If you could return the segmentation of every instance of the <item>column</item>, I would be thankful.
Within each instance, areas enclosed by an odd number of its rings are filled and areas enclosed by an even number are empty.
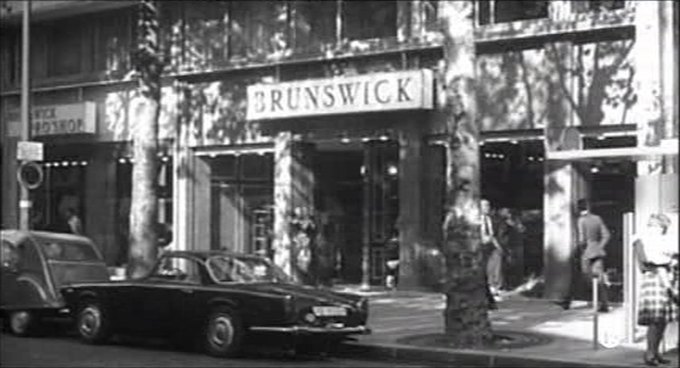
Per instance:
[[[314,175],[312,171],[312,154],[314,149],[312,145],[294,140],[292,133],[288,132],[278,133],[275,140],[274,157],[274,237],[272,246],[274,253],[274,263],[281,267],[285,272],[297,279],[301,279],[306,272],[305,267],[299,263],[296,254],[297,250],[293,248],[292,233],[290,223],[291,216],[296,207],[306,207],[313,212],[314,206]]]
[[[420,267],[428,249],[424,247],[421,241],[421,210],[422,196],[421,185],[422,181],[421,166],[421,138],[418,130],[411,126],[400,134],[399,147],[399,218],[398,222],[400,247],[399,288],[404,289],[416,288],[421,286],[421,272]]]

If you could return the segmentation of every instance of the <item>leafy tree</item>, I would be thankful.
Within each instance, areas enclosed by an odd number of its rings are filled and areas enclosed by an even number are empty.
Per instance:
[[[446,198],[448,207],[443,227],[444,235],[443,249],[447,272],[444,290],[446,295],[445,322],[445,333],[458,346],[480,346],[490,342],[492,337],[491,327],[488,318],[488,308],[486,294],[485,270],[480,242],[480,212],[479,128],[476,123],[475,62],[473,2],[465,1],[447,1],[441,3],[439,16],[444,40],[443,77],[444,83],[440,98],[443,103],[442,114],[449,137]]]
[[[149,272],[157,256],[157,196],[156,189],[158,134],[158,121],[160,109],[160,77],[163,67],[162,57],[159,48],[159,20],[157,2],[150,0],[140,0],[137,27],[137,46],[133,56],[133,64],[137,73],[138,91],[132,102],[134,119],[132,133],[134,162],[132,176],[132,193],[130,215],[130,242],[127,275],[132,278],[143,276]]]

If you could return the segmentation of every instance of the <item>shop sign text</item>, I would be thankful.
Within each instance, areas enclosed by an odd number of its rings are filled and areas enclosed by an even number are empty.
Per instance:
[[[31,124],[31,136],[66,135],[88,133],[96,133],[96,104],[93,102],[85,102],[83,103],[49,106],[37,106],[32,109]]]
[[[256,120],[305,116],[392,110],[423,109],[431,109],[433,105],[432,91],[433,87],[432,72],[428,70],[417,70],[386,73],[381,73],[347,77],[341,77],[270,84],[256,84],[248,87],[247,120]]]

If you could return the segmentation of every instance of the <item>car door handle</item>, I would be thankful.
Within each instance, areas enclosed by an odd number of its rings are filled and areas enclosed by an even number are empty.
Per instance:
[[[195,291],[192,289],[181,289],[182,292],[187,294],[191,294]]]

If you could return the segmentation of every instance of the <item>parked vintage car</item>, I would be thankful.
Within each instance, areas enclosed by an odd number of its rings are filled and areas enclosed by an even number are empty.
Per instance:
[[[108,271],[100,252],[90,239],[77,235],[38,231],[2,230],[0,234],[1,241],[0,292],[0,311],[11,332],[21,336],[29,335],[39,330],[41,320],[44,318],[69,315],[69,311],[59,289],[74,282],[99,281],[108,281]]]
[[[103,343],[114,333],[127,335],[168,337],[178,342],[199,344],[207,353],[217,356],[231,356],[239,354],[245,339],[253,339],[258,342],[276,337],[289,343],[296,341],[323,341],[334,344],[352,335],[369,333],[366,323],[368,315],[368,299],[356,295],[339,293],[324,289],[293,283],[282,270],[265,258],[253,255],[234,254],[218,251],[176,251],[164,253],[148,276],[135,280],[72,285],[62,290],[68,305],[75,312],[76,328],[83,341],[90,343]]]

